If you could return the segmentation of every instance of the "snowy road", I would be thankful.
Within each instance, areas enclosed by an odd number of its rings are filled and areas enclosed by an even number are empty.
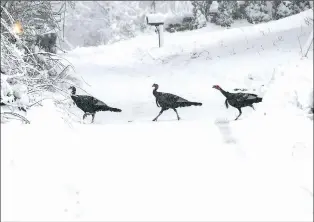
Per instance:
[[[284,25],[270,23],[260,28],[267,31],[270,26],[271,32],[264,34],[255,26],[209,34],[198,31],[166,35],[164,49],[152,48],[157,36],[144,36],[109,46],[77,49],[67,55],[78,73],[91,86],[83,85],[86,91],[111,106],[123,109],[122,113],[96,113],[95,124],[80,124],[79,120],[84,114],[74,106],[69,110],[75,114],[71,127],[63,123],[58,114],[44,107],[28,115],[33,125],[18,128],[9,124],[3,127],[1,146],[1,156],[2,202],[3,219],[12,220],[120,220],[180,220],[247,221],[258,220],[305,221],[313,217],[312,198],[307,189],[312,190],[310,172],[303,170],[314,161],[308,158],[308,151],[296,151],[297,158],[293,157],[292,144],[300,140],[299,147],[311,147],[312,123],[301,120],[297,117],[288,120],[296,127],[285,127],[285,116],[277,119],[249,118],[255,112],[250,108],[244,109],[240,121],[220,121],[234,119],[239,112],[233,108],[225,109],[224,97],[211,86],[218,83],[223,89],[245,88],[263,96],[263,85],[267,86],[272,79],[274,71],[299,57],[298,35],[305,33],[300,39],[304,43],[311,28],[294,24]],[[166,111],[156,123],[151,121],[159,112],[152,94],[152,83],[159,83],[160,91],[173,93],[192,101],[202,102],[204,106],[177,109],[183,121],[177,121],[174,111]],[[190,58],[205,50],[211,55]],[[40,138],[31,139],[40,132]],[[299,129],[306,130],[302,134]],[[18,140],[14,135],[20,135]]]
[[[262,35],[260,30],[247,30],[238,38],[230,39],[230,35],[234,35],[233,30],[224,33],[220,36],[221,40],[205,45],[207,35],[200,41],[200,37],[206,34],[200,33],[186,37],[182,33],[177,36],[169,35],[164,49],[152,48],[155,36],[140,37],[129,41],[127,47],[119,43],[109,47],[85,48],[79,49],[69,53],[68,58],[75,65],[78,76],[82,77],[88,84],[84,86],[85,91],[114,107],[122,108],[123,112],[119,114],[97,113],[95,121],[100,124],[114,123],[122,121],[126,122],[130,120],[151,120],[158,114],[159,109],[155,104],[152,92],[152,84],[157,82],[160,86],[160,91],[173,93],[192,101],[199,101],[203,103],[202,107],[183,108],[178,111],[183,119],[209,119],[223,118],[234,119],[239,112],[233,108],[226,109],[224,105],[224,97],[211,87],[217,83],[223,88],[231,91],[236,88],[246,88],[252,92],[264,96],[264,86],[268,85],[271,80],[276,69],[287,64],[295,59],[299,58],[299,49],[298,36],[302,44],[305,42],[311,29],[310,27],[299,27],[277,32]],[[176,115],[171,111],[166,111],[159,120],[171,120]],[[198,58],[192,59],[194,52],[199,53],[206,51],[210,52],[210,60],[205,52]],[[146,54],[155,54],[154,58],[163,58],[168,63],[163,63],[157,59],[153,60]],[[243,119],[253,111],[248,107],[243,113]],[[223,42],[223,47],[218,43]],[[197,39],[201,43],[196,44]],[[182,43],[178,47],[177,42]],[[139,62],[143,55],[144,59]],[[234,50],[237,54],[232,54]],[[249,37],[244,38],[245,34]]]

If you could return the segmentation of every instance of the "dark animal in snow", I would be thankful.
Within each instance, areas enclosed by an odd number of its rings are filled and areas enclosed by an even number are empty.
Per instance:
[[[161,110],[157,117],[154,118],[153,121],[157,121],[158,117],[165,111],[169,109],[172,109],[176,113],[178,121],[179,119],[180,121],[180,117],[176,109],[177,108],[181,107],[194,106],[201,106],[202,104],[203,103],[195,102],[191,102],[178,96],[168,93],[158,92],[159,85],[157,84],[153,84],[152,87],[154,87],[153,94],[154,95],[156,99],[156,103],[157,107],[161,107]]]
[[[43,49],[47,52],[54,53],[56,53],[57,37],[57,33],[45,33],[47,34],[37,35],[36,36],[36,45]]]
[[[261,98],[254,94],[248,93],[231,93],[224,90],[218,85],[215,85],[211,88],[214,88],[220,91],[226,98],[225,102],[226,108],[228,108],[228,104],[238,109],[239,110],[239,114],[237,118],[234,120],[236,120],[240,117],[242,113],[241,108],[249,106],[255,110],[253,104],[253,103],[257,103],[262,102],[262,98]]]
[[[92,115],[92,122],[94,122],[95,113],[101,111],[121,112],[123,110],[116,108],[114,108],[109,106],[103,102],[91,96],[85,95],[76,95],[76,89],[74,86],[70,86],[72,87],[68,88],[72,90],[72,94],[71,97],[74,102],[78,108],[80,108],[84,113],[83,118],[84,120],[87,115]]]

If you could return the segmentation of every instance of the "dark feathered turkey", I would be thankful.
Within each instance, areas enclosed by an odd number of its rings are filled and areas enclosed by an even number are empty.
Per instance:
[[[156,100],[156,105],[159,107],[161,107],[161,110],[157,117],[153,119],[153,121],[157,121],[158,117],[165,111],[169,109],[173,109],[175,112],[177,116],[177,119],[180,120],[180,117],[176,109],[177,108],[182,107],[193,106],[200,106],[203,104],[201,103],[195,102],[191,102],[178,96],[169,93],[157,92],[159,85],[154,83],[152,87],[154,87],[153,94],[155,96]]]
[[[234,120],[236,120],[240,117],[242,113],[241,108],[249,106],[255,110],[253,104],[256,103],[262,102],[262,98],[261,98],[254,94],[248,93],[231,93],[223,90],[220,86],[216,85],[215,85],[212,87],[220,91],[226,98],[225,102],[226,108],[228,108],[228,104],[238,109],[239,110],[239,114],[237,118]]]
[[[74,86],[70,86],[72,87],[68,88],[72,90],[72,94],[71,97],[74,102],[78,108],[80,108],[84,113],[83,118],[84,120],[87,115],[92,115],[92,122],[94,121],[95,113],[101,111],[121,112],[123,110],[116,108],[114,108],[109,106],[103,102],[91,96],[85,95],[76,95],[76,89]]]

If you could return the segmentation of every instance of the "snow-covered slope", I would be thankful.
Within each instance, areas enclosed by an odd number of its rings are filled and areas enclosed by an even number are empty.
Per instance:
[[[252,221],[256,220],[307,221],[313,218],[313,122],[307,115],[307,107],[314,102],[307,98],[313,89],[311,85],[313,68],[312,54],[301,60],[299,43],[304,44],[313,28],[304,24],[304,18],[313,15],[310,10],[297,15],[269,23],[220,31],[201,30],[165,35],[165,47],[158,49],[157,35],[140,36],[130,40],[100,47],[80,48],[68,53],[67,58],[76,66],[76,71],[88,84],[81,85],[85,91],[111,105],[122,109],[122,113],[96,113],[95,124],[79,124],[83,113],[75,107],[68,108],[72,119],[65,124],[60,117],[67,117],[49,101],[42,107],[35,108],[27,116],[31,121],[32,125],[2,124],[1,137],[2,220],[48,220],[177,220]],[[245,88],[264,97],[263,102],[256,105],[256,111],[245,107],[239,122],[220,121],[234,119],[238,113],[236,109],[224,107],[224,98],[217,90],[211,89],[214,83],[231,92],[235,88]],[[173,93],[190,100],[202,102],[203,106],[177,109],[182,119],[178,123],[174,112],[166,110],[157,123],[151,121],[158,113],[152,93],[152,83],[159,83],[160,91]],[[80,89],[78,93],[86,94]]]

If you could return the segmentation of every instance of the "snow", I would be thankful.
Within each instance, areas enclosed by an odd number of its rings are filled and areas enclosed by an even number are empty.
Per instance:
[[[304,18],[313,16],[310,10],[299,14],[272,22],[224,30],[210,30],[206,28],[182,33],[165,33],[165,47],[158,48],[156,34],[139,36],[135,38],[110,45],[75,49],[67,54],[67,59],[74,64],[78,77],[82,76],[87,83],[82,89],[111,106],[122,109],[121,113],[102,112],[95,115],[95,124],[90,124],[91,116],[81,125],[82,112],[75,106],[68,108],[70,119],[50,100],[45,100],[43,104],[30,110],[26,116],[32,123],[28,125],[20,125],[15,122],[1,124],[1,202],[2,220],[47,221],[59,220],[84,221],[136,220],[245,221],[310,221],[313,217],[313,123],[306,110],[313,104],[313,51],[309,52],[308,58],[301,58],[299,42],[305,45],[313,28],[305,25]],[[211,87],[217,84],[229,91],[239,87],[263,97],[263,102],[255,105],[256,111],[245,107],[239,121],[232,121],[239,113],[233,106],[226,109],[223,95]],[[177,109],[182,120],[177,121],[175,111],[165,111],[156,123],[151,121],[161,110],[156,106],[152,91],[154,82],[160,85],[159,91],[173,93],[191,101],[202,102],[203,106]],[[77,94],[87,94],[79,89]]]
[[[217,1],[213,1],[210,8],[210,11],[213,13],[218,11],[218,7],[219,5]]]
[[[154,13],[156,14],[147,14],[146,16],[148,20],[149,23],[164,23],[165,17],[163,14],[159,13]]]
[[[307,58],[288,65],[283,68],[278,70],[275,74],[275,80],[269,87],[268,92],[265,96],[266,103],[265,100],[263,104],[268,112],[273,112],[276,110],[282,111],[283,107],[287,109],[286,112],[292,108],[294,113],[298,110],[305,110],[314,106],[312,101],[313,97],[313,62],[311,58]]]
[[[183,13],[182,15],[178,15],[170,14],[170,13],[165,15],[165,18],[164,23],[166,26],[170,24],[182,23],[184,18],[190,18],[194,15],[190,12],[188,13]]]
[[[12,85],[9,84],[9,82],[13,82],[12,78],[4,74],[1,74],[1,102],[6,103],[4,104],[9,104],[11,108],[15,107],[19,107],[24,108],[28,105],[29,105],[29,98],[27,94],[27,86],[25,85],[16,83]],[[3,109],[3,107],[1,107],[1,112]]]
[[[1,74],[1,102],[8,103],[10,103],[14,101],[13,90],[9,83],[7,82],[8,76],[3,74]]]

